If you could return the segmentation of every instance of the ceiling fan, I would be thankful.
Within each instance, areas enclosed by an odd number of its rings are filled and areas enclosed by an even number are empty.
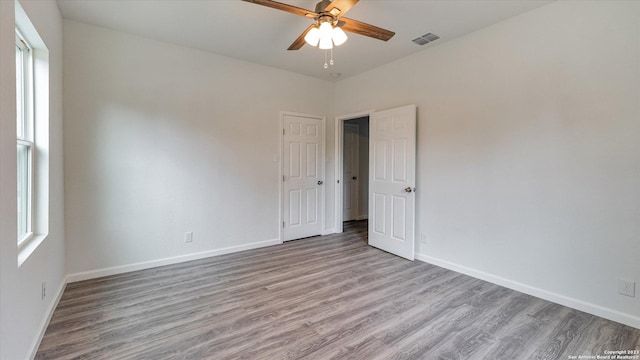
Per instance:
[[[307,28],[289,47],[288,50],[298,50],[306,43],[326,50],[332,49],[334,44],[338,46],[345,42],[347,37],[344,31],[366,36],[385,41],[391,39],[395,34],[394,32],[378,27],[345,17],[344,16],[359,0],[323,0],[316,4],[315,12],[298,7],[270,0],[242,0],[244,1],[269,7],[313,19],[314,23]]]

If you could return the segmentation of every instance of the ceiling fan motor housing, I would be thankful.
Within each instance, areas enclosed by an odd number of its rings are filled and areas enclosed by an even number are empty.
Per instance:
[[[332,16],[332,15],[324,13],[326,14],[324,14],[319,15],[316,19],[316,24],[319,25],[323,23],[323,22],[327,22],[335,26],[338,22],[337,17]]]
[[[315,12],[319,14],[325,12],[325,8],[331,3],[331,0],[323,0],[319,2],[318,2],[315,8]]]

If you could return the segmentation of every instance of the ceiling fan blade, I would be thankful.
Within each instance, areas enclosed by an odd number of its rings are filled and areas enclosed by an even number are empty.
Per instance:
[[[396,33],[379,27],[378,27],[352,19],[342,17],[339,21],[345,23],[340,27],[345,31],[374,38],[385,41],[387,41],[392,38]]]
[[[299,50],[306,42],[304,38],[309,31],[314,27],[315,27],[315,24],[312,24],[293,42],[287,50]]]
[[[330,13],[334,16],[342,16],[354,6],[359,0],[333,0],[325,9],[325,11]]]
[[[314,18],[319,15],[313,11],[311,11],[298,7],[270,0],[243,0],[243,1],[260,5],[288,12],[305,17]]]

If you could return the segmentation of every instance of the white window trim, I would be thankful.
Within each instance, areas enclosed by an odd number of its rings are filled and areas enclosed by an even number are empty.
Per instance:
[[[28,174],[27,178],[28,198],[27,200],[29,213],[26,220],[27,226],[27,231],[24,235],[17,239],[18,248],[20,252],[34,237],[33,224],[34,210],[35,206],[34,202],[34,165],[36,158],[34,112],[34,70],[33,49],[28,42],[20,30],[16,26],[16,45],[27,55],[22,57],[23,92],[24,105],[22,109],[23,117],[25,120],[22,125],[23,129],[22,137],[17,137],[17,144],[28,147],[28,163],[27,168]]]

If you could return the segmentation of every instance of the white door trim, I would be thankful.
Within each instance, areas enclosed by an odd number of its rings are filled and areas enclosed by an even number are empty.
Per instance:
[[[321,155],[321,165],[325,186],[322,185],[320,199],[321,199],[320,214],[319,213],[322,233],[323,235],[325,231],[325,226],[326,210],[325,206],[326,200],[326,161],[326,116],[286,111],[280,111],[279,138],[279,160],[278,158],[279,174],[278,178],[279,186],[279,220],[278,225],[279,239],[281,244],[284,243],[284,230],[283,226],[284,218],[284,183],[283,179],[284,173],[283,163],[284,155],[284,148],[283,144],[284,140],[284,118],[286,115],[293,116],[315,118],[321,120],[322,141],[323,148],[324,150]]]
[[[342,188],[343,180],[343,143],[344,139],[343,128],[344,121],[370,116],[376,111],[372,109],[355,113],[336,116],[335,121],[335,173],[336,177],[335,192],[335,225],[336,233],[343,233],[343,192]]]

